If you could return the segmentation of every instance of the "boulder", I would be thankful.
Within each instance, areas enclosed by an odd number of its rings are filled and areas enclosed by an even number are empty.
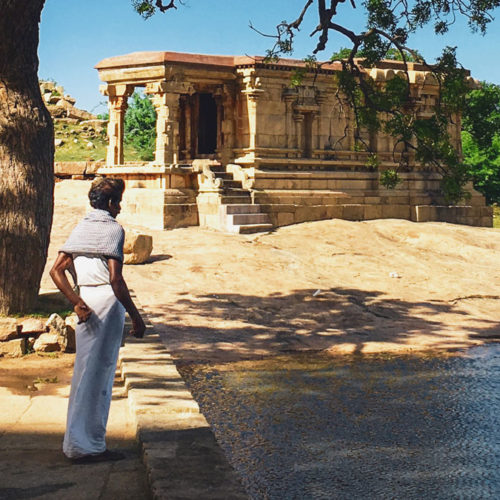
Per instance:
[[[153,241],[152,236],[139,233],[135,231],[128,230],[126,233],[124,247],[124,264],[142,264],[150,257],[153,246]]]
[[[56,138],[54,141],[55,148],[56,147],[58,147],[63,145],[64,143],[63,139],[59,138]]]
[[[50,329],[54,331],[56,333],[61,336],[64,336],[65,332],[65,322],[58,314],[54,313],[53,313],[46,322],[46,326]]]
[[[22,338],[18,338],[20,339],[16,339],[4,342],[0,342],[0,356],[4,355],[12,357],[20,357],[27,353],[26,346],[26,339]]]
[[[76,314],[73,313],[65,319],[65,335],[64,350],[67,352],[75,352],[76,348],[76,335],[75,337],[76,330],[76,326],[78,322],[78,318]]]
[[[60,351],[61,349],[59,342],[59,335],[56,333],[44,333],[38,337],[34,343],[33,347],[36,352],[49,352]]]
[[[20,327],[17,326],[17,320],[12,318],[0,318],[0,342],[3,342],[11,340],[17,337],[19,330],[20,332]]]
[[[84,175],[86,167],[86,162],[80,161],[76,162],[67,161],[69,162],[54,162],[54,173],[57,175]]]
[[[46,332],[48,330],[46,325],[42,320],[34,318],[30,318],[25,320],[21,323],[22,331],[21,329],[22,334],[38,334]]]

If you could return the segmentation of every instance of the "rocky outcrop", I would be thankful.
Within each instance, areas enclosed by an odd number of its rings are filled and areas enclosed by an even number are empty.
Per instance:
[[[73,119],[78,121],[83,120],[93,120],[97,118],[87,111],[81,110],[75,107],[76,99],[67,94],[64,93],[64,88],[51,81],[40,81],[40,88],[42,96],[50,113],[53,118],[66,118]]]

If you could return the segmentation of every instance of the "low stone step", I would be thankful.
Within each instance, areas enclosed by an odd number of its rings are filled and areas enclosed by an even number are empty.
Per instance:
[[[224,205],[224,209],[226,214],[252,214],[261,213],[261,208],[259,204],[254,205],[250,204],[235,204],[231,205]]]
[[[264,213],[253,213],[249,214],[231,214],[227,216],[229,224],[234,225],[238,225],[240,226],[245,225],[266,224],[270,223],[269,215]]]
[[[215,173],[217,174],[220,173],[225,173],[226,171],[224,166],[220,164],[216,164],[218,165],[210,165],[210,170]]]
[[[240,204],[248,204],[251,200],[249,193],[245,196],[236,196],[224,194],[221,197],[221,204],[225,205]]]
[[[246,189],[241,188],[241,184],[240,183],[240,187],[228,187],[224,186],[224,194],[231,195],[249,195],[249,191]]]
[[[241,182],[239,181],[232,180],[222,179],[223,183],[223,188],[226,189],[242,189],[241,186]]]
[[[238,226],[234,226],[239,228],[239,234],[249,234],[259,232],[263,232],[270,231],[273,229],[273,225],[269,223],[270,224],[251,224]]]
[[[216,177],[216,178],[220,178],[224,180],[233,180],[233,176],[231,173],[223,172],[214,172]]]

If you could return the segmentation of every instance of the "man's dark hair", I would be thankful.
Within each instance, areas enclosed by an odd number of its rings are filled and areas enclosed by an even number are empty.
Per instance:
[[[121,201],[125,186],[123,179],[109,178],[98,178],[93,182],[88,194],[91,207],[98,209],[107,210],[109,207],[109,203],[117,204]]]

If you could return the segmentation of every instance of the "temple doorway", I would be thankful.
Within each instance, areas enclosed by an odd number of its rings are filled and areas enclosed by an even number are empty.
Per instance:
[[[217,145],[217,104],[212,94],[208,93],[197,94],[198,100],[198,113],[197,136],[197,156],[204,155],[212,155],[216,153]]]

